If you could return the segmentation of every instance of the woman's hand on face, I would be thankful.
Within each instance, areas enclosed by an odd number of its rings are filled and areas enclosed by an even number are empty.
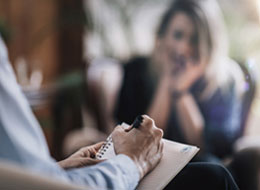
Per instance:
[[[203,61],[198,63],[191,60],[187,60],[183,69],[179,70],[179,72],[172,74],[172,77],[171,90],[174,91],[180,92],[184,92],[188,91],[191,86],[205,73],[206,67],[206,61]]]
[[[103,161],[105,160],[101,160],[95,159],[95,156],[98,151],[104,143],[105,142],[101,142],[90,146],[84,147],[79,150],[66,159],[58,162],[58,163],[63,169],[67,169],[78,168],[86,166],[94,165]]]
[[[207,63],[207,61],[203,59],[198,62],[191,58],[186,58],[179,56],[175,55],[175,53],[170,51],[164,44],[159,41],[158,43],[157,41],[156,47],[153,53],[153,57],[152,57],[154,64],[158,66],[161,77],[169,78],[166,80],[170,80],[170,91],[186,92],[192,86],[194,82],[200,78],[205,72]]]
[[[158,40],[156,43],[156,46],[153,52],[152,59],[152,61],[157,70],[158,71],[159,71],[161,76],[170,76],[172,72],[174,69],[174,65],[170,57],[169,56],[169,49],[160,41],[162,40]]]

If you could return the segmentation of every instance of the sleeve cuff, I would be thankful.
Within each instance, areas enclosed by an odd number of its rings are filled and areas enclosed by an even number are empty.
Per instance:
[[[123,175],[123,179],[125,183],[131,189],[135,189],[140,179],[140,176],[139,171],[136,165],[132,159],[127,156],[123,154],[120,154],[118,155],[112,159],[115,164],[122,170]]]

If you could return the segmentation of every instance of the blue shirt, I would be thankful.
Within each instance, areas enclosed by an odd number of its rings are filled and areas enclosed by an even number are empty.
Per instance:
[[[43,133],[29,106],[27,101],[18,85],[13,71],[9,62],[7,50],[1,38],[0,39],[0,159],[4,161],[13,162],[38,173],[54,177],[77,184],[84,185],[97,189],[120,189],[124,190],[129,189],[133,189],[137,186],[139,178],[139,173],[137,167],[131,159],[125,155],[118,155],[114,158],[103,162],[94,166],[86,167],[70,170],[63,170],[50,155]]]

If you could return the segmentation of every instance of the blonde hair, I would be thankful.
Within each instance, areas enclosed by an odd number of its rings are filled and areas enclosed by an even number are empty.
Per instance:
[[[226,31],[222,14],[220,8],[215,0],[175,0],[170,7],[165,13],[162,19],[161,23],[157,32],[157,35],[159,38],[164,36],[168,28],[170,20],[174,17],[177,12],[183,12],[190,16],[194,23],[198,32],[198,54],[200,60],[204,59],[207,63],[207,67],[205,73],[205,77],[207,81],[207,85],[205,89],[201,92],[201,98],[204,99],[211,97],[216,89],[226,90],[231,79],[239,80],[242,78],[242,74],[237,64],[228,57],[228,52],[229,46],[227,38]]]
[[[241,70],[236,62],[230,59],[228,55],[229,45],[227,37],[227,34],[222,13],[220,8],[216,0],[196,0],[203,11],[205,16],[208,23],[209,33],[211,40],[212,44],[210,58],[209,56],[208,65],[205,74],[206,79],[208,83],[207,87],[205,89],[202,93],[201,98],[206,99],[204,98],[211,97],[217,88],[219,88],[223,91],[227,90],[229,82],[233,79],[238,84],[243,78]]]

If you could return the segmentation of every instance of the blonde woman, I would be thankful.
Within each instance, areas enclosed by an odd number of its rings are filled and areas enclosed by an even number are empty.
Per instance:
[[[237,67],[237,64],[228,58],[228,47],[223,24],[221,18],[221,13],[217,3],[213,0],[176,0],[171,5],[162,18],[158,31],[154,50],[150,58],[144,57],[133,58],[124,66],[125,72],[121,90],[115,112],[115,116],[118,121],[126,121],[131,123],[136,115],[146,113],[156,120],[157,126],[164,130],[167,138],[181,142],[190,143],[200,146],[204,155],[203,160],[207,160],[207,155],[215,155],[219,157],[223,157],[232,152],[232,144],[238,138],[241,126],[240,123],[241,104],[239,94],[239,86],[237,85],[242,78],[242,74]]]

